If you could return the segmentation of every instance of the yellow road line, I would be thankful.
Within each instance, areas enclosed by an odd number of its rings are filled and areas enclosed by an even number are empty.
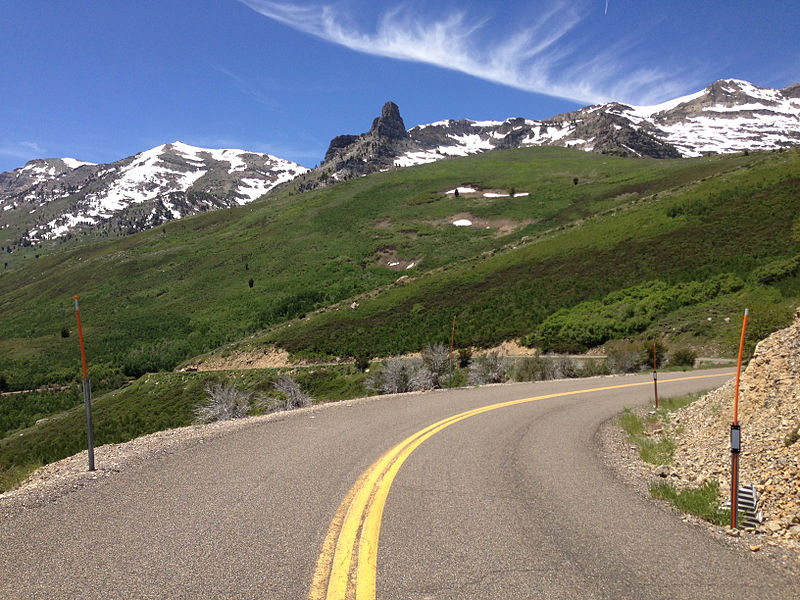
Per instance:
[[[378,544],[381,523],[385,505],[392,482],[404,462],[419,445],[440,431],[453,424],[479,414],[506,407],[546,399],[650,385],[650,381],[640,382],[562,392],[509,401],[477,408],[457,414],[432,424],[410,436],[385,453],[360,476],[340,505],[331,523],[320,554],[309,594],[309,600],[375,600],[376,583]],[[711,374],[661,380],[665,383],[717,377],[728,377],[735,373]],[[357,547],[358,551],[355,569],[353,558]]]

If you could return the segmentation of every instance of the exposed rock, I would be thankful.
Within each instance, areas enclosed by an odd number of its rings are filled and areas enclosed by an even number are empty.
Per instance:
[[[792,325],[776,332],[759,343],[741,379],[739,398],[739,423],[741,427],[741,446],[739,479],[741,485],[753,484],[760,494],[765,520],[763,530],[790,541],[800,533],[800,526],[791,526],[800,522],[800,442],[789,443],[791,434],[800,424],[800,309]],[[734,380],[679,411],[680,425],[672,420],[670,436],[677,438],[673,469],[684,485],[696,485],[698,480],[712,478],[719,481],[722,499],[730,498],[730,425],[733,419]]]

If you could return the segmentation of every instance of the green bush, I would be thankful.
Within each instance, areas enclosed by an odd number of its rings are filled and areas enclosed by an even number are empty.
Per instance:
[[[540,341],[543,351],[574,352],[600,345],[609,340],[621,338],[645,331],[658,317],[683,306],[698,304],[720,295],[729,294],[742,288],[743,282],[736,276],[729,274],[721,274],[702,281],[694,281],[669,285],[662,281],[652,281],[607,294],[603,299],[586,301],[567,309],[561,309],[547,317],[533,336],[526,339],[527,346]]]
[[[669,362],[670,366],[683,367],[693,367],[697,357],[697,353],[689,348],[681,348],[671,353]]]
[[[796,274],[800,273],[800,254],[790,258],[776,260],[754,270],[751,276],[755,282],[768,285]]]
[[[471,363],[472,359],[472,349],[468,347],[464,348],[459,348],[457,352],[458,358],[458,364],[459,368],[464,369],[468,367]]]

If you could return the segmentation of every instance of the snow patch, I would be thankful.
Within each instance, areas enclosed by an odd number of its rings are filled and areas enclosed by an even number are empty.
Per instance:
[[[455,221],[452,224],[457,227],[467,227],[472,226],[472,221],[471,221],[467,219],[459,219]]]

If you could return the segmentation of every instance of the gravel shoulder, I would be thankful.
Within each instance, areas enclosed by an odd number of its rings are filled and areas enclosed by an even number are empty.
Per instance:
[[[792,546],[788,546],[764,531],[742,530],[732,531],[727,527],[721,527],[710,523],[696,516],[680,512],[665,501],[653,498],[650,493],[650,485],[663,479],[656,474],[657,466],[646,463],[639,457],[638,448],[627,439],[627,435],[614,417],[601,425],[596,432],[596,444],[601,457],[611,475],[621,480],[636,494],[660,509],[674,514],[675,518],[706,531],[708,535],[718,539],[738,552],[749,554],[758,559],[767,560],[778,569],[795,578],[800,570],[800,550]],[[646,416],[647,406],[631,409],[642,417]]]

